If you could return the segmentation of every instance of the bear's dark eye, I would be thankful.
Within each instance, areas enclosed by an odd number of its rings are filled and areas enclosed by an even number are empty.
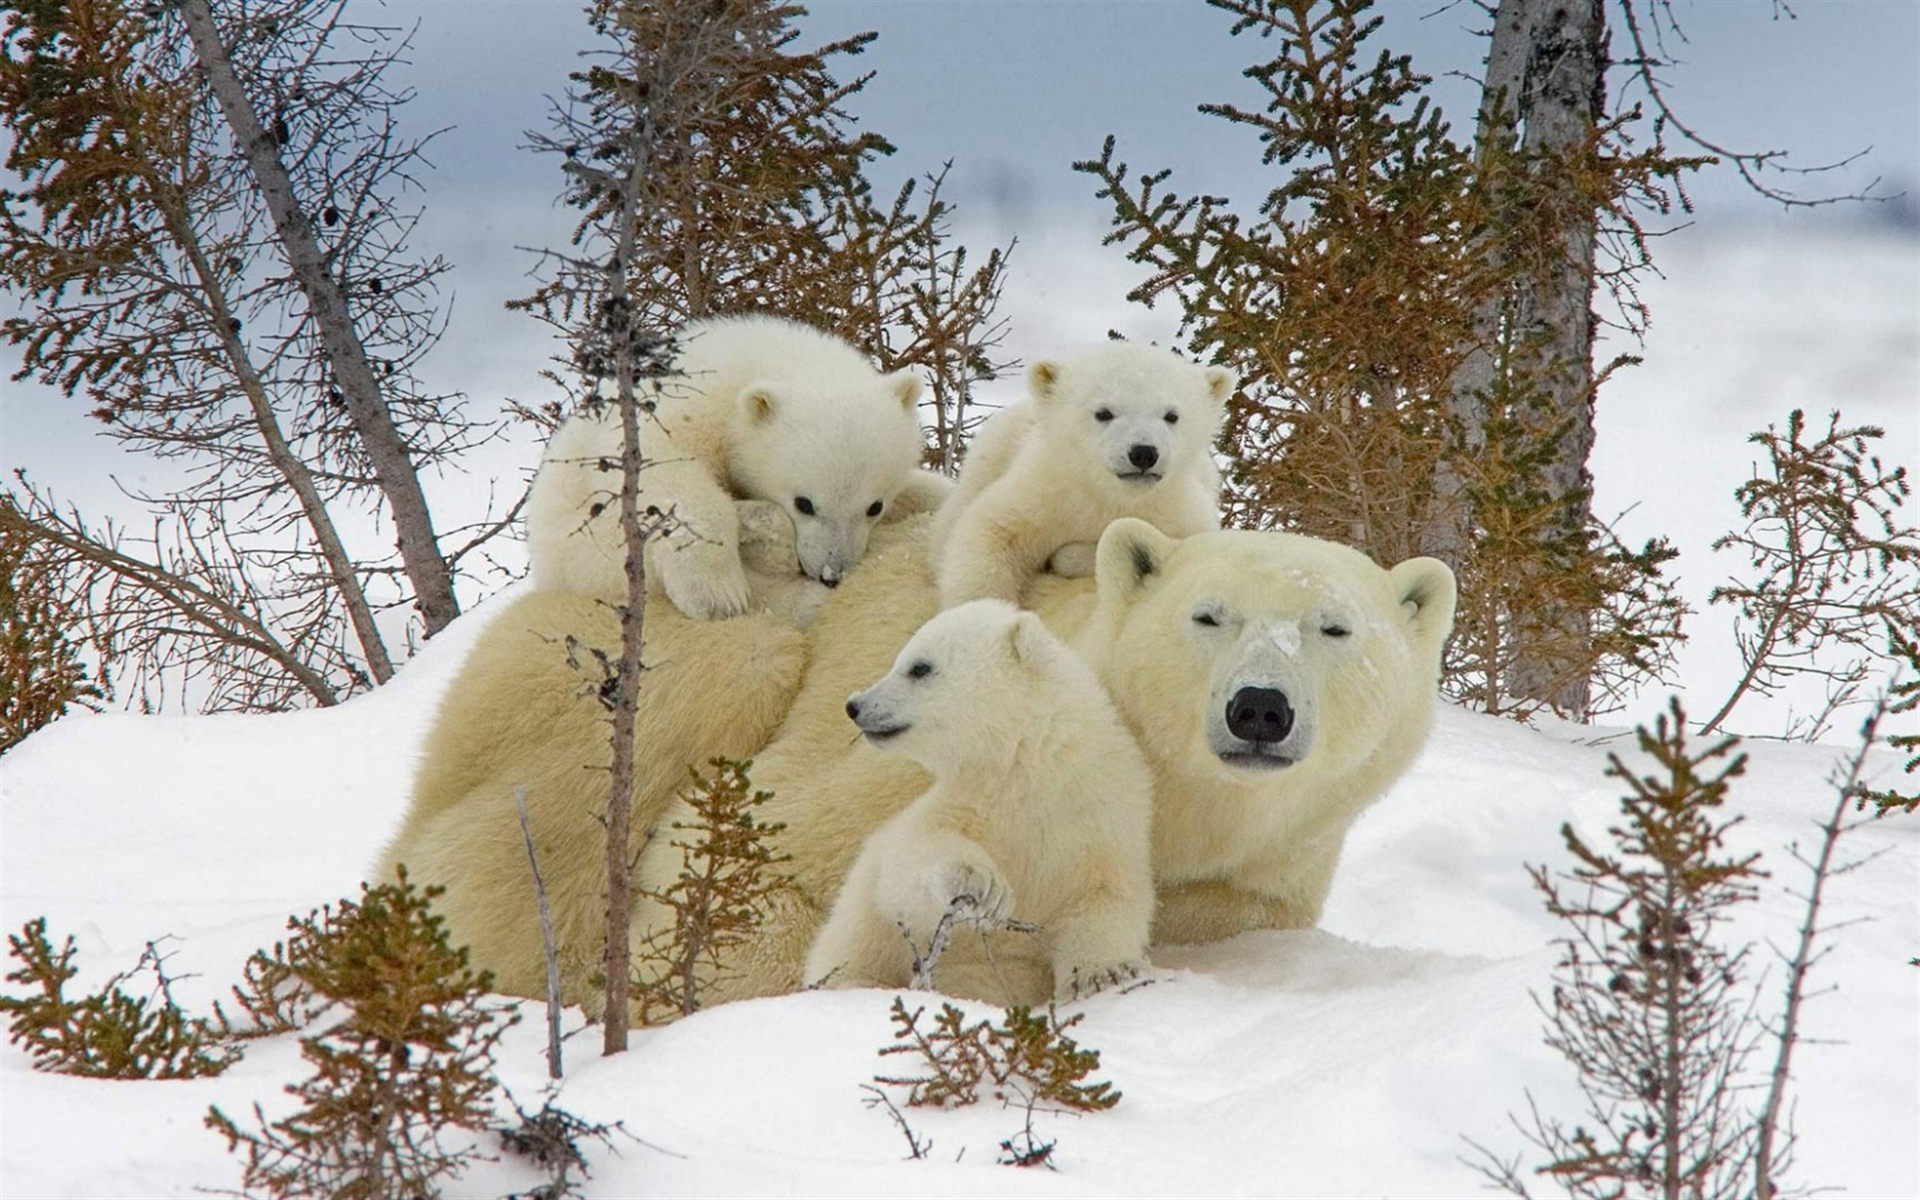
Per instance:
[[[933,666],[929,661],[921,660],[912,664],[907,672],[908,677],[916,679],[925,678],[933,672]]]
[[[1221,624],[1218,618],[1212,611],[1203,611],[1193,614],[1194,623],[1205,627],[1214,628]]]
[[[883,502],[879,500],[875,500],[866,510],[867,515],[871,518],[876,518],[881,515],[883,508]]]
[[[1114,412],[1109,408],[1103,407],[1096,410],[1094,414],[1095,420],[1102,423],[1106,423],[1114,420]]]
[[[1337,622],[1329,622],[1321,626],[1321,631],[1325,636],[1338,639],[1349,637],[1352,631],[1347,625]]]
[[[795,497],[794,504],[795,509],[803,515],[815,515],[815,505],[810,498],[803,496]]]
[[[1178,423],[1179,415],[1176,411],[1169,410],[1164,417],[1164,421],[1170,425],[1174,425]]]

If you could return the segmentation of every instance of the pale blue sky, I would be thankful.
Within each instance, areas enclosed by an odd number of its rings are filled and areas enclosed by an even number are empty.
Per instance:
[[[1067,165],[1094,153],[1110,131],[1143,163],[1163,163],[1206,189],[1248,193],[1261,182],[1250,135],[1193,111],[1203,101],[1256,99],[1258,91],[1238,73],[1275,50],[1251,33],[1229,38],[1230,16],[1194,0],[819,0],[803,24],[809,43],[870,28],[881,35],[869,52],[846,65],[876,71],[874,82],[851,105],[856,116],[897,143],[896,170],[913,174],[950,157],[969,200],[1000,194],[1037,208],[1092,207],[1091,190]],[[1920,179],[1920,4],[1912,0],[1796,0],[1789,16],[1770,0],[1680,0],[1672,7],[1691,41],[1668,44],[1685,62],[1666,73],[1683,116],[1729,146],[1787,148],[1807,167],[1872,147],[1871,166],[1843,176],[1855,188],[1879,173],[1891,181]],[[538,165],[515,154],[513,132],[541,119],[543,94],[557,92],[585,31],[574,0],[397,0],[386,8],[398,21],[421,21],[416,64],[420,120],[462,126],[448,142],[460,159],[441,163],[447,182],[545,190]],[[1440,101],[1459,122],[1471,118],[1474,89],[1452,73],[1476,74],[1485,43],[1470,32],[1485,21],[1477,7],[1431,0],[1385,0],[1377,8],[1388,20],[1373,44],[1413,54],[1416,67],[1439,80]],[[1695,188],[1712,217],[1765,209],[1728,178],[1705,178]],[[1615,57],[1629,53],[1625,33],[1615,34]]]

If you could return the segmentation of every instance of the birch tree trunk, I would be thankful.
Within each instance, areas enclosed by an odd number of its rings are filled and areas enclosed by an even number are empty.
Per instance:
[[[1593,296],[1597,216],[1593,209],[1570,204],[1557,266],[1548,278],[1522,288],[1516,304],[1514,333],[1524,339],[1539,337],[1545,385],[1553,400],[1545,420],[1560,428],[1546,483],[1558,509],[1559,534],[1578,539],[1591,520],[1591,477],[1586,466],[1594,444]],[[1604,0],[1503,0],[1502,6],[1523,7],[1527,39],[1522,144],[1527,151],[1557,155],[1571,153],[1591,135],[1602,115],[1606,58]],[[1547,611],[1523,637],[1512,671],[1511,690],[1518,696],[1545,701],[1565,716],[1582,720],[1588,712],[1591,684],[1584,671],[1570,674],[1555,646],[1576,648],[1582,661],[1591,638],[1590,614],[1583,610]]]
[[[1546,410],[1532,419],[1536,431],[1557,430],[1555,453],[1542,481],[1557,507],[1552,535],[1582,538],[1591,516],[1587,460],[1594,444],[1593,295],[1597,219],[1594,211],[1569,202],[1556,264],[1552,271],[1487,300],[1475,318],[1474,346],[1455,375],[1450,408],[1463,433],[1465,453],[1472,453],[1488,420],[1486,400],[1502,369],[1525,369],[1550,398]],[[1603,112],[1606,31],[1603,0],[1499,0],[1489,52],[1476,133],[1483,163],[1493,151],[1515,148],[1546,163],[1575,150],[1591,135]],[[1510,696],[1545,702],[1563,715],[1582,720],[1588,711],[1590,680],[1570,663],[1583,662],[1591,634],[1587,611],[1550,608],[1515,626],[1512,661],[1499,690]],[[1465,552],[1471,519],[1458,475],[1444,468],[1436,482],[1436,514],[1426,538],[1426,551],[1456,562]]]
[[[338,389],[394,520],[399,553],[429,637],[441,630],[459,614],[449,568],[440,551],[427,503],[408,449],[392,417],[338,281],[331,274],[311,223],[301,208],[275,142],[255,112],[219,34],[208,0],[180,0],[180,11],[209,84],[261,194],[293,276],[305,295]]]

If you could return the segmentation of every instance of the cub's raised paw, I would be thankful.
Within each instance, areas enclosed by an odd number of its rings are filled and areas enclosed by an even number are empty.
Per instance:
[[[1006,921],[1014,910],[1014,899],[1011,887],[990,864],[959,861],[936,866],[928,875],[928,887],[942,912],[950,910],[965,919],[987,924],[998,924]]]
[[[1119,963],[1075,966],[1058,975],[1056,985],[1056,998],[1061,1001],[1082,999],[1103,991],[1123,986],[1141,978],[1152,968],[1146,960],[1129,960]]]
[[[739,528],[738,535],[739,557],[744,568],[749,572],[776,578],[800,577],[800,569],[792,520],[783,506],[768,501],[746,500],[736,502],[735,507]]]
[[[655,568],[667,597],[683,614],[698,620],[716,620],[741,615],[749,609],[750,595],[747,580],[736,555],[729,547],[696,545],[672,549],[658,555]]]

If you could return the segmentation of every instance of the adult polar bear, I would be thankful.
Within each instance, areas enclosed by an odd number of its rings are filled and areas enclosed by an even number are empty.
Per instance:
[[[1093,580],[1041,576],[1025,600],[1093,665],[1153,772],[1156,942],[1214,941],[1251,928],[1303,928],[1317,921],[1348,827],[1414,759],[1430,728],[1442,645],[1451,627],[1456,584],[1443,563],[1417,558],[1386,571],[1349,548],[1283,533],[1209,532],[1176,542],[1141,521],[1121,520],[1100,539]],[[679,871],[678,852],[638,831],[667,827],[677,813],[672,781],[710,754],[754,754],[753,784],[774,793],[762,816],[788,826],[777,840],[795,880],[752,943],[725,965],[711,1000],[777,993],[800,986],[808,947],[866,836],[930,786],[925,772],[861,742],[844,713],[847,696],[885,672],[901,646],[937,609],[921,518],[879,530],[874,547],[803,635],[762,614],[720,623],[691,622],[658,601],[649,606],[649,662],[656,664],[642,693],[643,785],[634,817],[642,887],[661,888]],[[559,921],[567,1001],[592,1005],[604,798],[605,719],[554,637],[567,631],[589,645],[617,645],[617,625],[605,607],[560,594],[532,594],[489,624],[451,689],[432,733],[407,822],[382,859],[383,876],[403,862],[414,879],[448,888],[439,904],[452,934],[509,994],[544,994],[542,944],[514,800],[516,785],[527,784],[536,844]],[[992,1000],[1043,1001],[1051,991],[1049,964],[1010,947],[1003,979],[971,989]],[[662,914],[640,902],[634,917],[636,943],[656,928]]]

